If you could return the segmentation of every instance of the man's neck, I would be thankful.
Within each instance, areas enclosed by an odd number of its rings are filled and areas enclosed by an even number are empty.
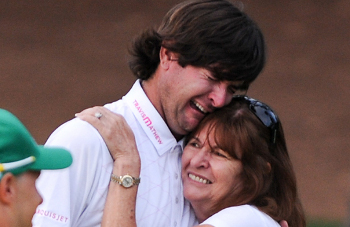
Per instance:
[[[159,98],[158,89],[159,89],[157,85],[156,86],[156,82],[153,77],[145,81],[141,81],[141,86],[143,89],[146,95],[154,107],[156,109],[163,119],[165,119],[164,115],[164,111],[162,110],[161,105]]]
[[[155,75],[153,76],[147,80],[144,80],[140,82],[143,89],[146,95],[154,107],[158,112],[161,116],[165,123],[168,125],[159,97],[159,92],[158,94],[159,87],[157,84],[157,80],[155,79]],[[180,135],[172,131],[170,127],[169,129],[177,141],[181,140],[184,136],[185,135]]]

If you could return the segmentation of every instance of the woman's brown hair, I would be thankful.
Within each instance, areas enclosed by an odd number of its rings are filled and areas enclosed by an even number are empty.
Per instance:
[[[290,227],[301,227],[306,226],[304,212],[298,196],[295,173],[288,153],[282,126],[279,120],[276,125],[277,129],[276,134],[271,133],[271,129],[264,125],[250,108],[250,104],[248,100],[244,99],[234,99],[229,105],[207,116],[193,132],[187,138],[191,138],[203,129],[207,125],[213,130],[216,144],[223,150],[230,154],[231,157],[241,160],[243,166],[243,170],[241,176],[243,188],[235,205],[249,204],[254,205],[277,221],[286,220]],[[275,141],[272,137],[276,136]]]

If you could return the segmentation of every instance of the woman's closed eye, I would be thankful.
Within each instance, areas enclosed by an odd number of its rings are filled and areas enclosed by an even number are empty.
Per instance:
[[[227,154],[224,152],[220,150],[213,150],[212,153],[217,156],[220,157],[224,158],[228,158]]]
[[[192,138],[188,143],[187,145],[197,148],[200,148],[200,143],[198,139],[196,138]]]
[[[190,142],[189,145],[193,147],[199,148],[199,144],[195,142]]]

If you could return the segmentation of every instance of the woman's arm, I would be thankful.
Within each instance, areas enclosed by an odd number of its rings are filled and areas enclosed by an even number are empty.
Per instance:
[[[119,176],[123,176],[127,174],[134,177],[139,177],[141,164],[133,132],[122,116],[114,113],[103,107],[94,107],[85,110],[80,113],[76,114],[76,116],[83,120],[88,122],[96,128],[104,139],[114,161],[112,175],[114,179]],[[110,183],[102,221],[102,226],[109,226],[107,227],[120,226],[129,227],[136,226],[135,211],[137,190],[138,186],[136,185],[126,188],[119,184],[113,179]]]
[[[136,200],[137,189],[137,185],[132,186],[129,188],[125,188],[117,183],[118,182],[110,181],[109,189],[106,202],[102,222],[102,226],[106,226],[110,227],[117,226],[122,226],[129,227],[136,226],[135,212]],[[122,176],[126,174],[133,176],[139,176],[139,168],[135,168],[134,166],[139,166],[139,164],[130,164],[136,162],[133,160],[119,159],[114,162],[114,165],[112,173],[116,176]]]
[[[122,176],[126,174],[136,177],[140,175],[140,160],[133,132],[122,116],[114,113],[103,107],[94,107],[85,110],[78,114],[75,115],[83,120],[87,121],[97,129],[105,141],[114,161],[113,172],[111,173],[117,176]],[[116,182],[112,181],[109,186],[109,190],[106,203],[102,222],[102,226],[108,227],[119,226],[129,227],[136,226],[135,211],[136,202],[137,186],[133,186],[129,188],[125,188]],[[288,227],[288,224],[285,220],[280,222],[281,227]],[[98,118],[96,114],[101,112],[102,116]],[[203,224],[203,227],[212,225]]]

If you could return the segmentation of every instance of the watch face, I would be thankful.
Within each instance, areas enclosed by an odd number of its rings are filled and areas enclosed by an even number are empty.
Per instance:
[[[133,180],[131,176],[124,176],[122,180],[122,185],[125,187],[131,187],[133,184]]]

